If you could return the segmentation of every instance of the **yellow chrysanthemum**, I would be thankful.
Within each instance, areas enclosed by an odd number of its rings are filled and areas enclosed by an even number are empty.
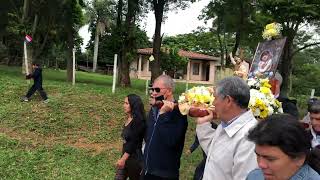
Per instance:
[[[272,23],[267,25],[266,26],[262,34],[262,37],[265,39],[269,40],[275,37],[277,37],[281,35],[281,32],[282,28],[280,24],[276,23]]]
[[[264,93],[264,94],[268,95],[272,93],[270,89],[266,87],[260,87],[260,92]]]
[[[181,108],[185,114],[186,112],[190,110],[188,109],[193,106],[198,107],[207,107],[212,106],[214,99],[213,92],[214,94],[213,88],[201,86],[197,86],[199,87],[194,87],[181,94],[181,96],[179,96],[179,109],[181,104]],[[188,106],[188,108],[185,107]]]
[[[268,79],[249,79],[248,81],[248,85],[251,83],[250,97],[249,106],[255,117],[256,117],[260,119],[264,119],[272,114],[283,113],[282,106],[280,102],[274,98],[274,97],[271,91],[271,86]]]
[[[275,103],[278,108],[282,106],[281,102],[280,102],[276,99],[275,98]]]
[[[260,118],[264,118],[263,119],[267,117],[268,115],[268,109],[264,109],[264,110],[260,112]]]
[[[271,84],[270,86],[269,81],[268,79],[261,79],[261,85],[262,87],[271,88]]]
[[[274,23],[269,23],[271,24],[267,24],[265,28],[265,29],[269,30],[270,29],[275,29],[276,24]]]

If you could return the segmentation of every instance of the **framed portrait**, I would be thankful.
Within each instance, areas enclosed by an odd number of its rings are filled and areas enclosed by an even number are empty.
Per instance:
[[[270,41],[260,42],[257,47],[251,66],[249,72],[249,79],[250,77],[269,78],[270,80],[274,76],[277,69],[278,64],[286,41],[286,37],[281,39],[272,40]]]

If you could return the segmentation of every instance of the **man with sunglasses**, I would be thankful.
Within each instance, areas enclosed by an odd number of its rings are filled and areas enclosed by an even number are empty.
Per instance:
[[[180,159],[184,144],[186,130],[188,125],[187,116],[182,115],[176,105],[176,102],[173,95],[174,89],[174,81],[170,76],[164,75],[160,75],[154,82],[150,91],[151,95],[150,100],[151,108],[148,116],[147,129],[145,137],[144,160],[143,180],[178,180],[179,178]]]
[[[255,152],[255,145],[246,138],[248,131],[258,123],[250,109],[249,111],[248,107],[250,96],[250,90],[247,84],[240,77],[228,77],[219,82],[216,87],[214,104],[216,113],[221,122],[218,126],[216,130],[212,128],[210,123],[213,119],[213,112],[209,110],[209,115],[201,118],[197,118],[197,126],[196,130],[199,140],[201,146],[207,155],[206,163],[203,178],[203,180],[243,180],[247,178],[248,173],[258,167]]]

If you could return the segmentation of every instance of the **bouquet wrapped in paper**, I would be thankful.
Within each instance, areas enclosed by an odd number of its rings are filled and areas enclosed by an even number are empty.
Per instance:
[[[208,108],[213,108],[214,95],[214,91],[213,87],[197,86],[188,90],[184,93],[182,93],[179,97],[178,104],[179,102],[179,109],[181,113],[181,114],[186,115],[188,114],[189,116],[194,117],[202,117],[208,115]]]

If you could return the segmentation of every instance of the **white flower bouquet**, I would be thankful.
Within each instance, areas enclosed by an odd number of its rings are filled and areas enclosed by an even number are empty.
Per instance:
[[[206,115],[208,115],[208,113],[207,109],[213,107],[214,95],[214,91],[212,87],[198,86],[197,86],[188,90],[184,93],[182,93],[179,97],[178,104],[179,102],[179,109],[181,113],[181,114],[185,115],[189,114],[189,116],[194,117],[202,117]]]
[[[268,79],[263,79],[252,78],[248,79],[248,84],[250,87],[250,96],[249,107],[252,111],[255,117],[259,119],[264,119],[272,114],[283,113],[282,105],[274,96],[270,90],[271,86]]]

